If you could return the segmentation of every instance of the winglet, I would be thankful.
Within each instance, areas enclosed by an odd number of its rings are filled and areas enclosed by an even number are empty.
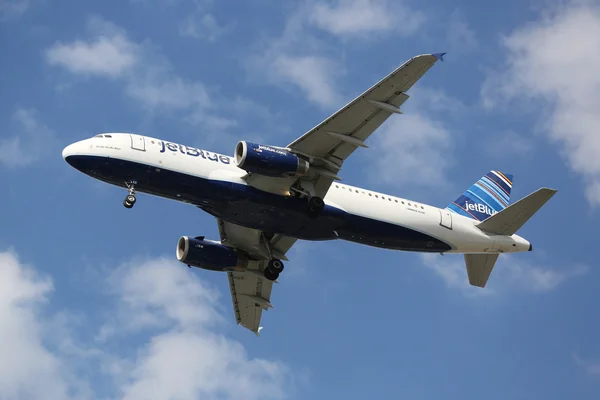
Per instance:
[[[443,58],[444,55],[448,53],[444,52],[442,53],[437,53],[431,54],[438,59],[443,62],[444,61]]]
[[[260,334],[263,329],[263,327],[261,326],[259,327],[258,327],[257,331],[255,331],[256,336],[260,336]]]

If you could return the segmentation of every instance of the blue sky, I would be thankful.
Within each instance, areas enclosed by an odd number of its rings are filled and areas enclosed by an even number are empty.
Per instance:
[[[2,183],[0,253],[0,397],[10,399],[214,399],[400,398],[423,399],[597,399],[600,391],[600,327],[597,310],[600,275],[596,267],[600,196],[600,96],[600,1],[456,2],[396,0],[282,1],[141,0],[96,2],[27,0],[0,0],[0,179]],[[219,238],[214,218],[186,205],[140,194],[134,210],[122,207],[124,192],[73,171],[60,156],[63,146],[101,132],[134,132],[231,154],[238,139],[285,146],[415,54],[448,51],[445,62],[436,64],[411,92],[402,115],[390,119],[369,140],[371,147],[355,153],[342,170],[342,181],[444,207],[491,168],[514,174],[513,201],[544,185],[559,189],[558,194],[518,233],[532,241],[534,252],[501,257],[485,290],[468,286],[462,256],[423,255],[380,250],[343,242],[297,243],[271,299],[275,308],[263,314],[264,330],[260,338],[235,324],[225,275],[185,267],[174,259],[175,241],[184,234]]]

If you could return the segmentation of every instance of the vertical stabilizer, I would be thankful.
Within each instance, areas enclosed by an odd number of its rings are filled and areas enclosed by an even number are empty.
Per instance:
[[[490,171],[468,189],[457,199],[445,208],[451,211],[478,221],[482,221],[495,214],[505,209],[509,205],[512,186],[513,176],[499,171]]]

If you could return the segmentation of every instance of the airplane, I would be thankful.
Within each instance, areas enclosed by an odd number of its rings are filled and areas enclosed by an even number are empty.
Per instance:
[[[342,183],[339,173],[345,160],[359,148],[367,148],[366,139],[393,114],[402,114],[400,107],[410,97],[406,93],[445,53],[418,55],[407,61],[338,111],[285,147],[242,141],[237,142],[232,157],[203,149],[134,133],[105,133],[71,144],[64,148],[62,156],[72,167],[96,179],[127,189],[128,193],[123,203],[126,208],[134,207],[137,193],[145,193],[190,204],[216,217],[220,240],[211,240],[201,236],[181,236],[176,243],[176,259],[188,266],[227,273],[236,323],[260,336],[262,312],[273,307],[271,300],[272,288],[283,271],[286,254],[297,240],[317,241],[343,240],[374,247],[406,251],[464,255],[468,279],[472,286],[485,287],[499,254],[532,251],[532,244],[515,233],[558,191],[544,187],[510,205],[513,175],[495,170],[489,171],[455,200],[442,208]]]

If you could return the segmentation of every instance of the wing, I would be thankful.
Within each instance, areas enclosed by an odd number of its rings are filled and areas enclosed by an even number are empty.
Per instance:
[[[291,152],[308,157],[311,164],[323,169],[316,177],[314,184],[317,195],[324,196],[333,180],[338,179],[337,175],[344,161],[359,147],[368,147],[365,143],[366,139],[393,114],[401,114],[400,107],[409,97],[406,93],[445,53],[414,56],[413,57],[341,109],[299,138],[287,146]]]
[[[400,107],[409,97],[406,93],[445,53],[414,56],[413,57],[359,96],[299,138],[288,145],[286,149],[291,152],[308,158],[311,166],[309,178],[301,178],[302,183],[308,182],[313,185],[315,196],[324,197],[334,179],[339,179],[338,174],[344,161],[359,147],[368,147],[365,143],[366,139],[393,114],[401,114]],[[272,178],[254,175],[248,178],[248,184],[275,193],[285,193],[297,180],[292,178]]]
[[[273,307],[270,300],[273,282],[265,279],[262,272],[267,265],[269,259],[267,250],[261,238],[264,234],[260,231],[240,226],[218,219],[218,225],[222,244],[243,250],[258,260],[251,263],[245,272],[228,272],[228,277],[236,322],[258,335],[261,329],[260,322],[263,310]],[[285,253],[295,244],[296,239],[275,234],[269,241],[274,257],[287,260]]]

